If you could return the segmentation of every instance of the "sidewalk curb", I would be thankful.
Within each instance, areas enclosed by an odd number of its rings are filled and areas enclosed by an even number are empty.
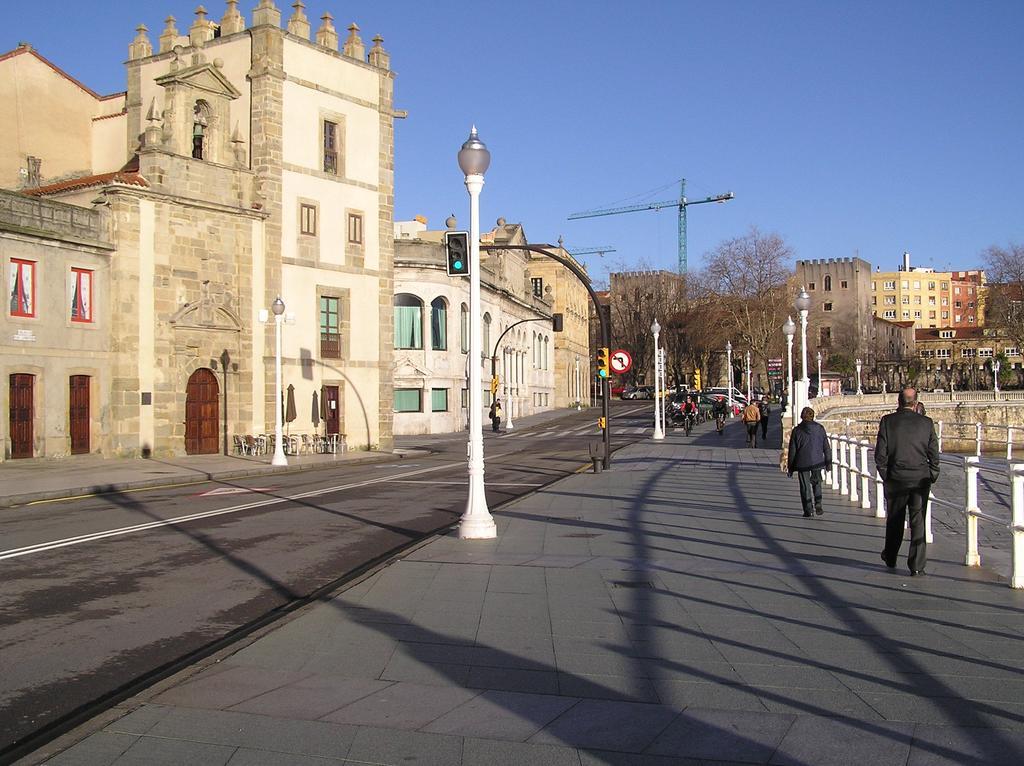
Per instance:
[[[366,452],[366,457],[353,457],[340,462],[325,462],[281,467],[265,464],[260,467],[214,472],[195,471],[195,476],[179,476],[88,485],[77,487],[4,496],[0,497],[0,508],[12,508],[34,503],[64,499],[68,500],[113,493],[146,489],[179,487],[224,480],[248,478],[265,475],[285,475],[355,465],[395,462],[414,456],[389,453]]]

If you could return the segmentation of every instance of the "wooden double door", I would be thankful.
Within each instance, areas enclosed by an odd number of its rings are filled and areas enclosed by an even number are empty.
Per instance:
[[[219,405],[219,388],[217,380],[213,372],[205,367],[195,371],[189,378],[186,393],[185,445],[187,454],[218,454]]]
[[[85,375],[75,375],[70,377],[69,404],[69,428],[72,454],[86,454],[90,452],[91,415],[90,410],[90,377]]]
[[[339,386],[323,386],[326,433],[329,435],[340,433],[340,407]]]

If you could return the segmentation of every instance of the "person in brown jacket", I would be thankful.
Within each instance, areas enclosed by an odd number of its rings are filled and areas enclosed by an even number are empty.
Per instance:
[[[752,448],[756,447],[757,431],[761,416],[760,409],[755,402],[750,402],[744,409],[742,415],[742,419],[747,431],[747,446]]]

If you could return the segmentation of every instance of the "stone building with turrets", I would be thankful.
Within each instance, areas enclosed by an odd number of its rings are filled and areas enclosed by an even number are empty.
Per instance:
[[[286,304],[282,355],[283,381],[296,403],[291,433],[343,433],[350,448],[390,447],[392,439],[392,347],[394,140],[393,72],[379,35],[367,50],[354,23],[341,47],[330,13],[323,14],[315,34],[300,0],[286,21],[272,0],[260,0],[248,24],[233,0],[217,22],[200,6],[186,31],[170,16],[154,47],[143,24],[129,46],[126,92],[99,96],[25,45],[0,57],[0,94],[22,103],[21,120],[0,149],[0,183],[30,198],[101,212],[89,225],[108,227],[88,240],[89,257],[99,260],[90,307],[110,341],[99,395],[86,405],[98,435],[87,451],[115,455],[210,453],[231,449],[233,437],[274,431],[275,323],[262,321],[278,294]],[[21,343],[19,360],[4,365],[4,406],[9,406],[9,377],[30,375],[37,390],[28,454],[39,457],[70,453],[70,444],[47,431],[67,405],[53,394],[70,367],[47,364],[48,348]],[[46,255],[13,257],[6,246],[2,253],[5,276],[53,271]],[[52,123],[57,113],[70,129],[61,137]],[[5,456],[14,451],[4,416]],[[18,316],[20,324],[47,318]],[[41,278],[31,289],[50,290]]]

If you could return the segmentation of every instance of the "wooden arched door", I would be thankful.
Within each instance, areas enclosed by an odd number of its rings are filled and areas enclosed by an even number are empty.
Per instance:
[[[214,372],[206,368],[200,368],[191,375],[187,385],[186,398],[185,445],[187,454],[216,454],[218,450],[218,438],[219,418],[218,414],[219,388]]]

